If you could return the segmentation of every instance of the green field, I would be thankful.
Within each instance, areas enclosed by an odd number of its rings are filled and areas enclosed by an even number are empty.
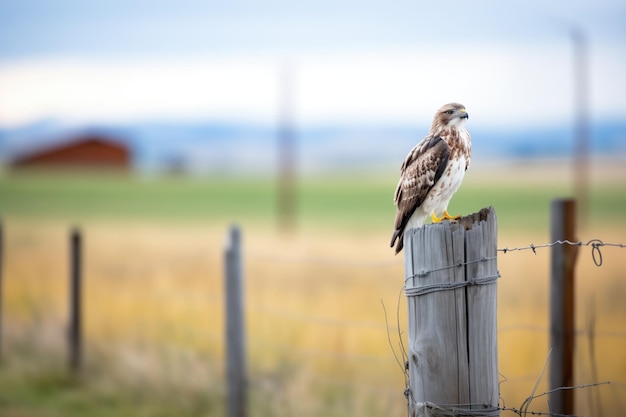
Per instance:
[[[251,178],[144,178],[136,176],[97,175],[86,173],[70,175],[39,174],[0,175],[0,215],[9,218],[14,216],[39,219],[53,219],[74,222],[113,219],[135,221],[209,222],[214,223],[234,221],[269,225],[276,224],[277,189],[276,182],[271,177]],[[391,228],[395,209],[392,200],[396,179],[396,175],[388,173],[377,177],[371,175],[362,177],[341,175],[335,177],[305,178],[298,181],[297,200],[298,220],[303,226],[356,229],[367,231]],[[545,229],[548,224],[549,205],[552,198],[572,196],[572,185],[562,181],[529,182],[525,183],[503,180],[498,172],[492,176],[484,175],[470,176],[450,204],[450,212],[468,214],[493,205],[498,215],[500,228],[512,230]],[[590,194],[590,223],[594,225],[606,225],[621,217],[626,207],[626,181],[593,183]]]

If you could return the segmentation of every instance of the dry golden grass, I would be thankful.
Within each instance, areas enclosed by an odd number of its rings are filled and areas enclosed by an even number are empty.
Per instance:
[[[400,293],[403,282],[402,257],[394,257],[387,246],[388,234],[379,232],[349,234],[315,230],[286,238],[260,226],[250,225],[243,230],[247,338],[255,415],[405,415],[404,379],[387,342],[387,330],[381,301],[388,312],[391,340],[398,349],[396,313],[399,299],[400,329],[406,329],[405,299]],[[87,369],[99,369],[97,384],[113,391],[134,385],[181,386],[196,394],[208,389],[222,393],[224,341],[222,254],[226,228],[212,224],[170,225],[94,222],[84,225],[84,302]],[[28,353],[63,359],[64,329],[67,308],[68,226],[59,222],[9,219],[5,223],[4,312],[8,357],[30,343],[39,346]],[[576,384],[611,380],[612,385],[577,391],[577,415],[598,415],[598,400],[605,415],[616,415],[622,408],[626,391],[626,307],[625,254],[624,249],[603,248],[604,264],[599,268],[593,264],[589,248],[581,248],[577,272],[577,319]],[[502,377],[501,395],[507,407],[517,407],[530,394],[548,353],[549,249],[513,253],[499,255],[499,358]],[[548,235],[500,232],[499,248],[548,242]],[[581,239],[600,238],[608,242],[625,242],[625,229],[601,229]],[[547,410],[545,399],[537,399],[531,410]],[[592,321],[595,326],[595,338],[586,337]],[[537,392],[547,390],[546,374]],[[219,407],[208,414],[221,414]],[[591,356],[590,339],[595,345]]]

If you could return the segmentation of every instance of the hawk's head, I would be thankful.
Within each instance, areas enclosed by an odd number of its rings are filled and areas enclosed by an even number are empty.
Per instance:
[[[431,131],[447,128],[455,128],[463,125],[469,116],[464,105],[457,103],[448,103],[441,107],[436,113],[432,124]]]

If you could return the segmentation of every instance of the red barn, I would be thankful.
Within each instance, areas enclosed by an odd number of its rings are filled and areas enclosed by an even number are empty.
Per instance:
[[[70,141],[21,155],[14,159],[11,165],[15,168],[73,168],[120,169],[125,170],[130,168],[131,162],[130,150],[119,142],[100,135],[91,134],[78,137]]]

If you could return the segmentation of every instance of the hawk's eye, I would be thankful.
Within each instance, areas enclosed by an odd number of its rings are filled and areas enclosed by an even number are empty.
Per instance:
[[[445,113],[449,115],[451,115],[455,112],[452,110],[447,110]]]

